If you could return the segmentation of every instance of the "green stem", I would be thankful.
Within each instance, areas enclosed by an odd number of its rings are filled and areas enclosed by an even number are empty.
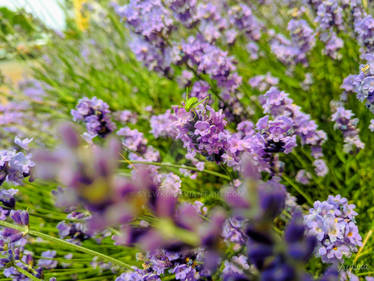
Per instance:
[[[165,167],[179,168],[186,169],[198,172],[200,172],[213,175],[219,177],[223,178],[227,180],[231,180],[232,179],[228,176],[214,171],[208,170],[200,170],[195,167],[183,165],[179,165],[168,163],[151,162],[145,161],[135,161],[125,160],[122,162],[130,164],[136,164],[151,165]]]
[[[366,235],[363,242],[361,247],[360,248],[353,261],[353,265],[357,262],[358,258],[363,254],[361,254],[368,241],[373,233],[373,230],[370,230]]]
[[[310,205],[313,205],[313,200],[304,192],[294,183],[293,183],[291,179],[284,175],[281,177],[288,182],[295,190],[303,196]]]
[[[106,255],[84,247],[74,244],[58,238],[49,235],[36,231],[32,230],[27,227],[16,225],[3,221],[0,220],[0,225],[6,227],[14,229],[26,234],[29,234],[33,236],[41,238],[48,241],[56,243],[61,246],[69,248],[88,254],[92,256],[96,256],[108,262],[110,262],[124,268],[131,268],[131,266],[119,260]]]
[[[25,270],[20,267],[16,266],[15,266],[17,270],[18,271],[32,280],[36,281],[40,281],[43,279],[40,279],[32,275],[32,274]]]

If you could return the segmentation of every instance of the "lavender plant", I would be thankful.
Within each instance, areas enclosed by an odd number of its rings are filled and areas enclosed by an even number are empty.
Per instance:
[[[30,77],[13,86],[7,79],[1,81],[7,88],[0,100],[0,270],[6,280],[166,280],[283,281],[316,280],[373,280],[374,215],[372,186],[374,77],[372,1],[317,0],[267,1],[149,0],[103,1],[82,5],[89,26],[83,31],[71,25],[62,33],[49,32],[50,38]]]

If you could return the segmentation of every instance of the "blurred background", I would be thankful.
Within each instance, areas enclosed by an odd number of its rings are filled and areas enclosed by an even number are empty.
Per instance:
[[[0,73],[2,73],[2,77],[14,83],[27,76],[30,66],[35,66],[37,63],[37,58],[42,55],[41,50],[51,37],[51,33],[62,34],[70,26],[71,29],[73,25],[82,26],[82,19],[81,8],[85,2],[81,0],[0,0]]]

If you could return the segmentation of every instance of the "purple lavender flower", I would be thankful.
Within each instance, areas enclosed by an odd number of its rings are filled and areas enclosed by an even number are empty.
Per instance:
[[[16,150],[2,150],[0,153],[0,186],[4,181],[8,181],[17,185],[22,183],[22,180],[26,177],[30,176],[32,167],[36,164],[31,160],[32,155],[30,154],[25,155],[25,154],[21,152],[17,152]]]
[[[279,81],[280,80],[276,77],[272,76],[270,72],[269,72],[264,75],[258,75],[253,77],[249,79],[248,84],[253,88],[257,89],[262,92],[265,91],[269,90],[272,87],[277,85]]]
[[[258,44],[254,43],[255,42],[251,42],[246,45],[246,50],[247,50],[249,54],[251,59],[253,60],[257,60],[261,54],[260,52],[259,54],[259,48]]]
[[[115,12],[128,24],[133,28],[134,32],[142,36],[147,41],[156,46],[161,46],[166,44],[163,38],[165,36],[170,32],[173,26],[173,21],[170,12],[162,4],[161,0],[148,0],[144,1],[136,0],[132,0],[126,5],[122,6],[114,5]]]
[[[198,21],[197,14],[197,0],[166,0],[165,3],[174,13],[179,21],[185,25],[185,26],[190,28],[191,27]]]
[[[57,267],[58,262],[52,259],[56,256],[56,251],[50,250],[49,250],[47,251],[42,252],[41,256],[42,258],[38,260],[38,266],[39,266],[46,269],[52,269]]]
[[[227,34],[228,29],[229,25],[228,21],[223,13],[224,13],[224,6],[220,3],[213,3],[209,2],[205,3],[203,2],[198,4],[197,8],[197,12],[196,16],[200,23],[199,28],[200,34],[207,42],[212,43],[219,39],[222,35]],[[229,36],[236,35],[232,34]],[[231,39],[235,40],[234,38]]]
[[[67,217],[68,219],[83,220],[80,222],[70,222],[62,221],[58,223],[57,228],[59,232],[59,236],[63,239],[67,239],[70,242],[78,244],[82,241],[83,241],[91,237],[91,233],[88,232],[87,226],[85,222],[86,219],[87,221],[87,216],[84,214],[79,212],[75,212],[75,211],[70,213]]]
[[[242,3],[238,5],[231,7],[228,13],[231,23],[239,29],[237,30],[244,31],[247,36],[252,40],[257,41],[261,38],[261,31],[262,25],[256,18],[253,14],[250,8]]]
[[[124,137],[122,141],[123,146],[131,151],[142,153],[144,153],[146,149],[147,140],[145,139],[143,134],[137,130],[136,129],[132,130],[130,128],[126,127],[125,128],[121,128],[117,133],[117,135]]]
[[[368,109],[374,114],[374,58],[371,54],[366,56],[367,62],[368,63],[364,65],[360,65],[360,73],[357,75],[349,75],[344,81],[342,87],[347,92],[351,91],[355,92],[358,99],[362,102],[366,100],[365,104]]]
[[[320,257],[324,263],[330,263],[341,262],[344,256],[349,257],[351,253],[357,251],[357,247],[362,245],[360,235],[354,219],[357,214],[354,210],[354,205],[349,205],[346,198],[342,198],[339,194],[335,197],[330,195],[327,201],[322,202],[318,201],[315,202],[312,209],[310,209],[308,214],[304,216],[304,219],[308,229],[308,233],[316,236],[318,241],[318,249],[316,255]]]
[[[91,99],[84,97],[78,101],[78,104],[75,110],[70,110],[74,121],[83,121],[86,125],[87,130],[89,138],[97,136],[104,137],[115,129],[115,125],[112,122],[110,118],[110,112],[109,107],[106,103],[101,100],[94,97]]]
[[[303,184],[309,184],[311,177],[311,176],[307,171],[303,170],[299,170],[296,176],[296,181]]]
[[[207,82],[203,81],[196,81],[193,85],[189,94],[189,97],[196,97],[200,100],[202,100],[210,96],[209,92],[210,88],[209,84]],[[209,97],[208,102],[209,104],[213,101]]]
[[[265,113],[269,113],[275,117],[280,116],[287,116],[293,120],[293,128],[294,134],[298,135],[301,139],[302,145],[310,145],[312,149],[312,154],[314,158],[319,158],[323,155],[321,145],[325,142],[327,138],[326,134],[322,131],[317,129],[317,125],[314,121],[310,119],[310,116],[300,111],[300,107],[293,104],[293,100],[289,98],[287,93],[281,92],[276,88],[271,88],[260,100],[263,106]]]
[[[15,206],[15,196],[18,192],[18,190],[16,189],[5,189],[1,188],[0,191],[0,203],[1,201],[4,205],[5,206],[9,208],[14,208]]]
[[[19,89],[23,92],[24,95],[35,101],[36,101],[40,102],[46,95],[45,89],[43,88],[47,86],[43,84],[39,81],[35,79],[27,79],[20,81],[18,85]]]
[[[181,179],[176,175],[172,173],[167,173],[169,174],[160,174],[160,182],[161,182],[160,186],[160,190],[162,193],[171,194],[175,196],[177,196],[181,194],[182,192],[180,188],[181,188]]]
[[[130,48],[133,52],[138,60],[142,62],[149,70],[155,71],[166,75],[170,72],[170,68],[171,60],[170,51],[166,48],[161,49],[154,46],[148,42],[140,38],[133,37],[131,42],[129,44]]]
[[[335,27],[340,30],[343,30],[344,26],[343,25],[343,16],[342,18],[343,12],[342,8],[340,5],[338,0],[329,0],[327,1],[321,1],[321,3],[318,7],[316,22],[319,24],[320,29],[324,31],[329,30],[334,27]]]
[[[338,37],[335,32],[331,32],[329,33],[321,33],[320,36],[321,41],[325,43],[325,46],[324,53],[334,59],[340,59],[342,55],[337,52],[343,47],[343,40]]]
[[[272,39],[270,42],[270,46],[272,51],[279,60],[283,63],[291,66],[296,64],[297,63],[296,59],[299,54],[299,50],[297,46],[296,46],[289,40],[284,36],[280,34],[276,34]]]
[[[10,216],[16,224],[27,226],[29,225],[29,215],[27,211],[17,211],[13,210],[10,212]]]
[[[372,132],[374,132],[374,119],[371,119],[370,121],[369,130]]]
[[[370,53],[374,51],[374,43],[373,39],[374,33],[374,19],[371,15],[367,15],[367,16],[355,22],[355,31],[357,35],[357,38],[362,47],[363,54],[364,53]]]
[[[122,110],[124,111],[116,112],[116,116],[117,120],[121,122],[123,124],[131,123],[132,124],[136,124],[138,118],[137,114],[128,110]]]
[[[358,118],[351,119],[354,115],[351,110],[346,110],[343,106],[339,106],[336,110],[332,117],[332,121],[335,122],[334,129],[342,130],[344,138],[344,151],[347,153],[353,151],[353,147],[357,147],[357,150],[362,149],[366,146],[360,139],[359,134],[359,129],[357,129]]]
[[[314,161],[313,164],[315,168],[315,173],[318,175],[316,176],[324,177],[328,172],[328,168],[324,160],[322,159],[318,159]]]
[[[28,146],[29,144],[33,139],[34,138],[29,138],[21,139],[16,136],[14,142],[16,144],[21,148],[25,150],[28,150]]]
[[[291,35],[292,41],[294,45],[298,48],[299,52],[296,58],[297,62],[306,63],[306,56],[308,52],[312,49],[315,43],[314,31],[310,27],[305,20],[296,20],[292,19],[288,24],[288,29]]]
[[[229,54],[223,51],[214,45],[207,42],[200,36],[195,37],[189,37],[187,41],[183,43],[175,49],[176,54],[174,60],[175,63],[185,63],[191,67],[196,67],[197,73],[206,73],[213,79],[217,81],[218,86],[223,88],[230,93],[234,92],[240,85],[241,81],[236,72],[236,68],[234,65],[233,58],[227,55]]]

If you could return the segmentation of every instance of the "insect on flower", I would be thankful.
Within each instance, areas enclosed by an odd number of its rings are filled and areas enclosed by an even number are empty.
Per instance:
[[[207,97],[200,101],[199,100],[197,97],[189,97],[189,95],[190,89],[187,89],[186,96],[186,98],[184,102],[184,109],[188,112],[193,112],[195,117],[197,115],[194,109],[201,104],[205,102],[208,98],[209,97]]]
[[[366,74],[370,67],[368,64],[364,66],[361,68],[361,71],[365,74]]]

